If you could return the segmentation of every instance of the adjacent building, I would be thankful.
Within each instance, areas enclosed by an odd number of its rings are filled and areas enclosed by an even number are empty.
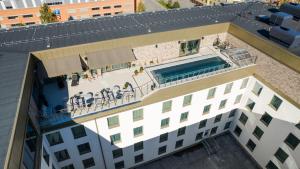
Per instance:
[[[66,0],[58,1],[26,0],[4,0],[0,2],[0,22],[1,28],[8,28],[18,26],[23,26],[30,25],[41,24],[39,11],[41,6],[45,3],[49,5],[52,11],[57,17],[60,22],[69,21],[67,20],[84,19],[94,17],[116,15],[125,13],[134,13],[136,9],[137,5],[137,1],[133,0],[116,0],[94,1],[80,1]]]
[[[299,56],[287,47],[260,34],[257,30],[268,29],[269,25],[256,20],[254,16],[262,14],[271,16],[270,6],[257,2],[220,6],[201,7],[90,19],[0,31],[0,70],[2,79],[6,79],[1,85],[0,103],[3,108],[1,114],[1,153],[0,164],[5,168],[80,169],[84,168],[111,169],[133,168],[182,150],[225,132],[232,135],[261,168],[272,169],[298,169],[300,165],[300,80],[299,71],[300,61]]]

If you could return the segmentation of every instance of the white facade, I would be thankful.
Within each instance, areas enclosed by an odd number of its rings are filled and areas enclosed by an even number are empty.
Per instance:
[[[291,131],[296,137],[300,138],[300,130],[294,126],[299,122],[300,116],[300,110],[281,97],[266,86],[259,82],[263,87],[262,91],[259,97],[251,92],[256,81],[255,77],[248,77],[249,80],[246,88],[240,89],[244,79],[233,81],[233,85],[230,93],[224,94],[224,91],[228,83],[217,86],[215,96],[210,99],[206,99],[210,88],[192,93],[192,100],[190,105],[183,107],[183,102],[184,96],[172,98],[172,110],[168,112],[162,113],[162,109],[163,101],[142,107],[143,111],[143,119],[138,121],[133,122],[132,110],[119,113],[83,123],[87,136],[75,140],[70,129],[75,126],[63,128],[59,130],[64,143],[58,144],[50,147],[45,136],[48,133],[44,134],[43,145],[47,150],[56,168],[65,166],[72,163],[75,168],[84,168],[82,160],[93,157],[95,164],[93,168],[99,168],[114,169],[117,162],[124,161],[124,167],[129,168],[160,157],[192,145],[200,141],[195,141],[196,135],[212,128],[218,126],[216,134],[223,133],[226,122],[233,121],[229,130],[233,131],[236,125],[239,125],[242,130],[242,134],[237,139],[244,147],[250,138],[256,143],[256,147],[253,152],[249,151],[253,158],[264,168],[270,159],[276,164],[278,168],[291,169],[297,169],[300,165],[300,149],[298,145],[295,150],[292,150],[283,142]],[[230,111],[238,108],[248,116],[248,120],[245,126],[241,125],[238,119],[241,113],[236,113],[234,117],[228,118]],[[71,158],[58,163],[53,153],[63,149],[67,149]],[[280,146],[289,156],[282,165],[273,155]],[[89,142],[91,148],[91,152],[80,156],[77,149],[77,145],[85,142]],[[276,111],[268,105],[275,93],[283,102],[277,111]],[[273,119],[268,127],[263,126],[259,119],[264,112],[268,112],[273,118]],[[107,122],[107,117],[119,116],[119,127],[109,128]],[[259,141],[254,137],[252,133],[257,124],[265,132]],[[121,135],[121,141],[115,145],[111,144],[110,136],[118,133]],[[121,147],[123,151],[123,156],[113,159],[112,151]],[[143,126],[143,134],[137,137],[133,135],[133,128]],[[251,113],[245,107],[249,98],[256,103]],[[134,153],[134,144],[143,140],[143,149]],[[169,127],[161,128],[161,119],[170,118]],[[169,133],[167,141],[159,143],[160,134]],[[188,112],[188,118],[185,122],[180,122],[180,117],[183,112]],[[139,163],[135,164],[135,156],[143,153],[143,161]],[[166,153],[158,155],[158,148],[167,145]],[[211,108],[208,114],[203,115],[203,110],[205,106],[211,104]],[[206,127],[199,129],[199,121],[207,119]],[[185,134],[177,136],[178,129],[182,127],[186,127]],[[176,141],[183,139],[183,146],[179,148],[175,149]],[[220,122],[214,123],[215,115],[223,114]],[[225,108],[219,109],[220,101],[227,99]],[[243,95],[240,103],[235,103],[237,95]],[[42,168],[47,168],[44,160],[42,160]]]
[[[250,112],[244,108],[240,109],[248,116],[248,120],[244,126],[238,119],[237,119],[233,128],[232,127],[232,131],[237,124],[242,130],[242,134],[238,137],[234,134],[237,139],[260,165],[265,168],[270,159],[278,168],[287,169],[298,169],[300,166],[300,147],[298,146],[293,151],[284,141],[290,132],[299,139],[300,137],[300,130],[295,125],[299,123],[300,117],[300,110],[276,93],[262,83],[258,81],[253,77],[249,84],[248,89],[245,94],[242,101],[242,105],[246,104],[248,97],[256,103],[252,112]],[[289,156],[284,163],[279,162],[274,155],[279,147],[285,151]],[[278,110],[277,111],[270,106],[270,101],[274,95],[278,96],[283,101]],[[261,116],[266,112],[272,116],[272,120],[268,126],[264,125],[260,120]],[[256,81],[263,86],[262,93],[258,96],[253,93],[252,90],[254,87]],[[256,126],[262,129],[264,132],[260,140],[259,140],[252,134]],[[256,147],[252,153],[249,149],[245,146],[250,138],[256,145]]]

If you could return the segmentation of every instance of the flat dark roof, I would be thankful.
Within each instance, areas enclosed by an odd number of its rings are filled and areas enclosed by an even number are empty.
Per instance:
[[[22,86],[27,64],[28,59],[29,55],[27,54],[21,53],[1,52],[0,50],[0,77],[1,81],[0,86],[0,108],[1,106],[0,113],[0,154],[0,168],[4,168],[4,162],[8,150],[8,146],[11,138],[13,134],[13,126],[17,116],[17,109],[20,101]]]
[[[56,23],[45,25],[18,28],[14,28],[9,30],[4,30],[0,31],[0,50],[11,51],[17,51],[26,52],[37,51],[51,48],[55,48],[101,41],[106,40],[145,34],[168,31],[185,28],[207,25],[226,22],[233,22],[246,28],[255,30],[264,28],[263,24],[258,23],[254,20],[254,16],[260,14],[271,14],[268,10],[270,7],[264,4],[258,3],[241,3],[239,4],[220,6],[209,6],[178,9],[166,11],[149,12],[138,14],[131,14],[116,16],[112,16],[71,21],[62,23]],[[253,17],[248,21],[239,17],[239,13],[245,13],[247,12],[251,12]],[[246,22],[255,22],[254,24]],[[48,44],[50,47],[46,48]]]

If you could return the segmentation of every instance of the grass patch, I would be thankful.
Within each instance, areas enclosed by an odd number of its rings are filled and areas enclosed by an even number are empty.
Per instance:
[[[173,3],[171,1],[165,2],[165,0],[157,0],[157,2],[161,4],[161,5],[167,9],[181,8],[180,7],[180,6],[178,2],[179,1],[177,1]]]

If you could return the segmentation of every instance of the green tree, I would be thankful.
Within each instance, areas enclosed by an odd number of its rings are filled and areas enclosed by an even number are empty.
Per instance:
[[[144,4],[143,1],[140,1],[137,8],[137,12],[143,12],[147,9],[146,8]]]
[[[180,8],[180,5],[178,1],[174,2],[172,9],[173,8]]]
[[[169,9],[172,9],[173,8],[172,1],[173,0],[168,0],[167,5],[166,3],[166,7]]]
[[[41,6],[40,11],[40,19],[43,24],[46,23],[48,23],[57,22],[57,18],[55,14],[53,14],[51,10],[47,4],[45,3]]]

